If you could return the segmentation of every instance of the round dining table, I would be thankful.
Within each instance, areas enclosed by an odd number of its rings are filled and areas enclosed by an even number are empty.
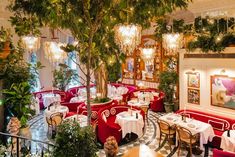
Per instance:
[[[61,98],[59,94],[54,94],[50,93],[52,94],[47,94],[43,96],[43,103],[44,107],[47,107],[51,104],[55,102],[61,102]]]
[[[74,121],[78,121],[78,122],[80,125],[80,127],[85,127],[89,125],[87,125],[87,121],[88,117],[85,115],[81,115],[75,114],[77,115],[70,116],[65,118],[64,120]]]
[[[124,138],[125,137],[127,133],[134,133],[138,135],[138,137],[142,136],[143,132],[144,123],[142,115],[139,112],[139,111],[130,110],[128,111],[121,112],[116,115],[116,118],[115,123],[116,123],[120,125],[122,129],[122,138]]]
[[[228,135],[228,131],[226,131],[222,134],[221,139],[221,143],[220,147],[225,151],[228,151],[235,152],[235,130],[231,130],[229,131],[230,133],[229,137]]]

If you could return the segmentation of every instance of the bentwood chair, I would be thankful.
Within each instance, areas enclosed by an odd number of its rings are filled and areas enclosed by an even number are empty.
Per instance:
[[[178,136],[178,143],[179,141],[178,150],[178,156],[180,155],[180,151],[182,144],[185,144],[189,146],[190,156],[191,157],[192,155],[192,147],[198,145],[199,134],[192,135],[191,131],[186,128],[179,126],[176,127],[176,128]]]
[[[148,125],[148,115],[149,105],[141,105],[140,108],[144,111],[147,122]]]
[[[56,133],[57,127],[57,126],[61,124],[63,119],[63,113],[57,112],[55,113],[54,113],[49,117],[51,118],[46,117],[46,119],[48,126],[48,131],[49,133],[49,128],[52,128],[52,132],[55,131]]]
[[[176,130],[175,125],[171,125],[167,122],[163,120],[158,119],[158,122],[157,120],[159,127],[160,132],[159,147],[161,143],[161,139],[163,135],[165,135],[170,147],[170,150],[172,150],[171,146],[171,142],[170,140],[174,138],[175,138],[176,132]]]

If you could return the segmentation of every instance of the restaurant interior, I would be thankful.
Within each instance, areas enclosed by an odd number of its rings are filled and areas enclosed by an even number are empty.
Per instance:
[[[80,0],[0,0],[0,7],[0,157],[235,157],[235,0]]]

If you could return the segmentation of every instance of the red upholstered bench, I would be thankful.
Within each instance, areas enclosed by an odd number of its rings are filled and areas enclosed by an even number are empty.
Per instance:
[[[126,111],[131,107],[127,105],[111,105],[113,106],[109,106],[102,109],[98,112],[98,126],[97,135],[100,142],[105,143],[106,139],[110,136],[114,136],[116,139],[119,144],[122,138],[122,131],[120,125],[119,125],[115,123],[116,117],[117,114],[121,112]],[[143,112],[141,109],[134,107],[131,108],[134,110],[140,110],[140,112],[143,117],[144,120],[145,118],[144,110]],[[105,119],[104,117],[105,115]]]
[[[134,93],[137,92],[152,92],[159,93],[157,97],[155,94],[154,99],[153,101],[150,101],[150,106],[149,106],[152,111],[158,112],[162,112],[164,111],[164,107],[163,100],[165,96],[165,94],[161,91],[157,90],[159,89],[151,88],[148,88],[144,89],[138,89],[131,92],[129,97],[131,98],[129,99],[136,98],[137,98]]]
[[[40,110],[41,109],[45,108],[44,107],[43,100],[43,95],[46,94],[54,93],[55,94],[59,94],[61,98],[61,101],[62,103],[65,102],[67,97],[66,92],[59,90],[46,90],[44,91],[34,92],[33,95],[39,99]]]
[[[97,120],[98,111],[105,107],[113,105],[117,105],[119,103],[115,100],[113,100],[107,103],[99,104],[92,104],[91,109],[92,113],[91,116],[91,120],[92,122],[96,122]],[[70,113],[67,113],[66,117],[68,117],[78,113],[79,114],[87,115],[87,108],[85,103],[81,103],[79,106],[78,103],[74,105],[74,103],[67,103],[64,105],[68,106],[66,105],[71,106],[73,106],[72,109],[73,110],[75,111],[68,112]],[[78,105],[76,111],[75,108],[75,106]]]
[[[235,129],[235,119],[231,119],[227,117],[224,117],[212,114],[199,111],[193,110],[185,110],[186,117],[187,116],[203,122],[211,124],[214,130],[215,135],[216,135],[213,139],[212,144],[213,146],[219,148],[220,146],[221,139],[221,135],[222,135],[224,131],[229,130]],[[184,114],[184,110],[179,110],[175,113]]]
[[[224,150],[213,149],[213,157],[235,157],[235,153],[223,151]]]

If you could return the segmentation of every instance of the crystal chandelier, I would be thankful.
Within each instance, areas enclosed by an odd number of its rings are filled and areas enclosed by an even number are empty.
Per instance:
[[[39,37],[31,36],[25,36],[23,37],[22,38],[22,42],[25,49],[30,52],[34,52],[38,50],[40,47],[40,39]]]
[[[49,61],[53,63],[62,62],[67,58],[67,53],[61,49],[61,46],[65,46],[64,45],[63,43],[59,43],[51,41],[52,42],[45,42],[44,45],[44,50],[46,57]]]
[[[141,54],[141,58],[143,59],[146,64],[153,64],[153,61],[156,54],[155,51],[156,53],[156,47],[155,46],[153,47],[148,47],[140,48]]]
[[[120,48],[121,51],[129,55],[131,55],[138,44],[139,45],[141,42],[141,33],[142,27],[140,25],[128,24],[119,24],[114,27],[114,35],[116,44],[118,44]]]
[[[167,55],[176,55],[178,51],[181,47],[182,38],[181,34],[177,33],[170,33],[166,34],[163,34],[163,46],[165,49],[167,53]]]

